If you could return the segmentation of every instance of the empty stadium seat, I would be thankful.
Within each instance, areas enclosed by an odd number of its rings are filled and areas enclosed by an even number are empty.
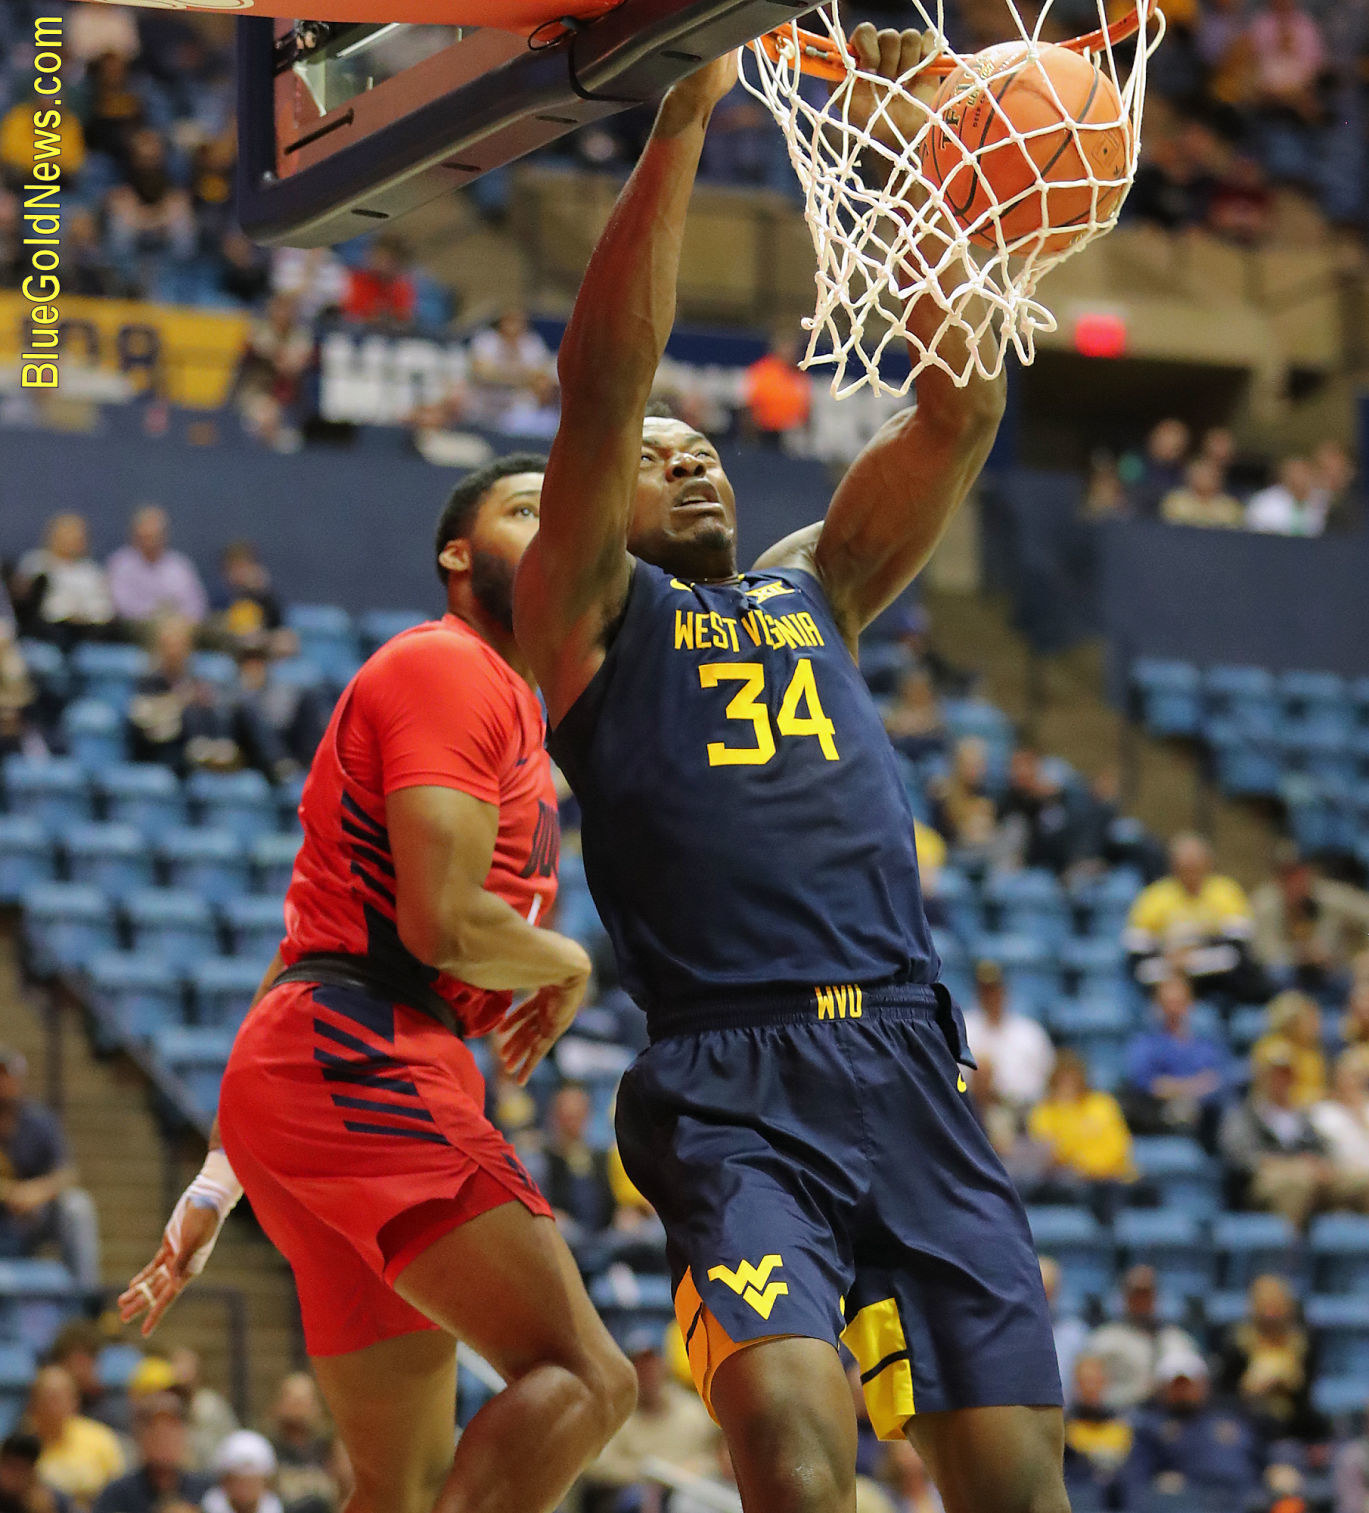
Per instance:
[[[119,643],[82,642],[72,651],[69,663],[84,696],[96,698],[121,709],[127,706],[138,680],[147,674],[151,665],[148,653],[141,647]]]
[[[1312,1256],[1314,1284],[1319,1292],[1341,1294],[1359,1290],[1369,1291],[1369,1217],[1350,1214],[1327,1214],[1314,1219],[1308,1230],[1308,1245]]]
[[[1320,1374],[1314,1378],[1311,1388],[1312,1403],[1316,1410],[1334,1419],[1352,1418],[1357,1428],[1369,1400],[1369,1385],[1363,1375],[1332,1376]]]
[[[1239,1053],[1245,1053],[1269,1028],[1266,1006],[1244,1005],[1232,1010],[1227,1023],[1227,1037],[1233,1050]]]
[[[35,1350],[20,1341],[0,1342],[0,1436],[8,1435],[24,1410],[28,1393],[37,1365]]]
[[[1281,751],[1273,738],[1258,738],[1231,728],[1230,723],[1214,721],[1207,729],[1207,738],[1212,746],[1217,780],[1223,791],[1235,796],[1272,796],[1278,793],[1284,768]]]
[[[1131,868],[1116,868],[1101,877],[1084,879],[1072,889],[1073,900],[1082,917],[1085,934],[1094,938],[1117,939],[1121,936],[1131,907],[1144,884],[1140,873]]]
[[[0,905],[17,903],[29,889],[52,880],[56,874],[56,856],[55,849],[43,824],[32,816],[0,814]]]
[[[202,1027],[236,1029],[246,1014],[262,978],[264,966],[247,957],[213,957],[198,964],[188,973],[193,994],[195,1022]]]
[[[1143,719],[1149,728],[1161,735],[1188,736],[1196,733],[1202,715],[1201,678],[1197,668],[1187,663],[1144,658],[1133,662],[1131,673],[1132,682],[1139,694]]]
[[[217,1107],[219,1083],[232,1047],[233,1032],[219,1029],[196,1028],[168,1030],[159,1035],[154,1045],[158,1057],[185,1089],[192,1112],[206,1119],[212,1116]]]
[[[93,958],[85,969],[94,1005],[111,1028],[121,1036],[144,1039],[181,1020],[183,999],[180,976],[172,966],[159,958],[140,952],[105,952]]]
[[[417,610],[372,610],[361,615],[358,620],[363,652],[368,655],[380,645],[404,631],[424,622],[431,617]]]
[[[103,795],[108,818],[133,825],[152,843],[170,830],[186,823],[187,811],[180,784],[175,774],[165,767],[149,763],[131,763],[107,769],[99,774],[98,785]]]
[[[132,1377],[145,1357],[142,1349],[137,1344],[113,1343],[102,1348],[98,1357],[99,1380],[105,1389],[117,1392],[126,1390]]]
[[[1286,708],[1293,714],[1302,714],[1321,709],[1350,709],[1349,689],[1346,680],[1339,675],[1331,672],[1294,670],[1285,672],[1277,678],[1277,690]]]
[[[1245,1289],[1216,1289],[1204,1294],[1202,1300],[1203,1316],[1215,1346],[1226,1331],[1243,1321],[1248,1311],[1248,1301]]]
[[[987,935],[980,936],[975,949],[976,956],[999,964],[1014,1006],[1024,1012],[1036,1011],[1053,1002],[1060,992],[1060,976],[1053,952],[1047,943],[1028,935],[1013,934]]]
[[[114,949],[118,942],[113,904],[97,889],[83,884],[45,883],[33,888],[25,895],[23,923],[36,969],[47,972],[79,970],[101,952]]]
[[[87,776],[80,763],[68,758],[35,759],[17,755],[6,758],[3,765],[4,784],[10,811],[38,820],[54,833],[90,819],[93,813],[91,793]]]
[[[101,824],[90,823],[69,827],[62,838],[72,881],[96,887],[112,900],[122,900],[135,891],[152,886],[155,881],[152,856],[143,837],[137,829],[127,823],[112,822]]]
[[[59,700],[65,700],[70,694],[71,678],[66,660],[60,648],[47,641],[25,638],[18,642],[28,673],[40,687]]]
[[[288,888],[292,877],[294,864],[301,842],[301,836],[297,830],[293,833],[273,833],[261,836],[252,842],[249,853],[256,889],[282,896]]]
[[[934,896],[948,923],[967,951],[972,951],[976,940],[983,933],[984,927],[978,891],[964,873],[954,866],[947,865],[937,870]]]
[[[1244,1288],[1260,1274],[1271,1271],[1287,1276],[1300,1270],[1300,1249],[1297,1233],[1285,1217],[1271,1213],[1226,1213],[1215,1216],[1212,1231],[1213,1245],[1221,1260],[1224,1285],[1229,1288]]]
[[[84,698],[68,704],[62,713],[61,726],[70,756],[88,770],[95,771],[127,760],[124,717],[113,706],[99,699]]]
[[[1314,1296],[1306,1303],[1305,1318],[1318,1350],[1318,1370],[1332,1374],[1355,1373],[1369,1384],[1369,1296]]]
[[[167,870],[169,885],[182,889],[212,904],[219,904],[248,892],[248,859],[246,851],[234,833],[225,829],[185,827],[167,831],[161,838],[158,847],[159,854]]]
[[[1043,869],[1031,869],[1025,871],[991,875],[984,888],[983,895],[993,929],[1004,933],[1028,935],[1041,941],[1059,944],[1069,932],[1070,918],[1069,902],[1058,879],[1050,872]]]
[[[1125,981],[1125,952],[1117,935],[1074,937],[1062,941],[1059,948],[1059,960],[1067,989],[1080,997],[1092,997],[1120,989]]]
[[[1133,1156],[1140,1175],[1160,1191],[1165,1207],[1180,1211],[1199,1221],[1205,1220],[1219,1207],[1220,1181],[1213,1162],[1196,1141],[1184,1136],[1138,1136],[1133,1143]]]
[[[194,676],[224,691],[232,690],[238,683],[238,670],[235,658],[226,652],[216,651],[200,651],[193,654],[191,661],[191,670]]]
[[[1203,688],[1210,705],[1217,708],[1226,707],[1243,700],[1268,699],[1275,697],[1276,686],[1273,674],[1264,668],[1235,665],[1219,665],[1207,669],[1203,677]]]
[[[226,902],[221,911],[235,954],[259,963],[263,972],[284,937],[283,901],[278,897],[249,895]]]
[[[65,1266],[55,1261],[43,1259],[0,1259],[0,1337],[20,1342],[36,1352],[46,1352],[62,1323],[76,1310],[79,1299],[74,1279]]]
[[[1200,1295],[1212,1286],[1215,1278],[1214,1256],[1205,1241],[1200,1223],[1190,1214],[1168,1209],[1127,1209],[1118,1214],[1113,1227],[1115,1241],[1126,1252],[1129,1264],[1146,1263],[1155,1268],[1162,1287],[1190,1296]]]
[[[301,659],[315,666],[323,676],[332,679],[355,667],[360,651],[358,636],[350,615],[342,607],[330,605],[292,605],[286,609],[285,621],[299,639]],[[279,676],[279,665],[273,672],[273,676]]]
[[[1133,1031],[1131,1016],[1122,1002],[1114,998],[1079,1002],[1054,999],[1048,1010],[1047,1018],[1053,1037],[1082,1054],[1088,1063],[1091,1079],[1097,1087],[1112,1088],[1120,1081],[1123,1073],[1126,1044]]]
[[[1085,1296],[1102,1296],[1109,1290],[1112,1281],[1114,1253],[1111,1240],[1091,1212],[1084,1208],[1066,1205],[1029,1205],[1026,1210],[1033,1240],[1039,1253],[1054,1257],[1062,1268],[1062,1301],[1076,1308]]]
[[[125,902],[125,910],[132,932],[134,949],[161,961],[178,972],[187,972],[204,959],[218,953],[218,936],[210,906],[203,899],[177,889],[146,889],[133,894]]]
[[[196,803],[207,826],[231,831],[243,845],[248,845],[258,837],[276,831],[276,801],[269,782],[262,773],[250,769],[231,773],[196,772],[186,782],[187,795]]]

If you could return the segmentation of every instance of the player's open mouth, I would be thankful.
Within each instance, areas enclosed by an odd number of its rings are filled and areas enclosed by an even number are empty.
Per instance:
[[[683,490],[672,505],[673,509],[692,507],[715,507],[721,510],[721,503],[716,489],[710,484],[697,484]]]

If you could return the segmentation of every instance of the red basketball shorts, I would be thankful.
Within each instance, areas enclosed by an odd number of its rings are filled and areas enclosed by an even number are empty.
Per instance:
[[[443,1027],[414,1010],[347,988],[288,983],[269,992],[249,1015],[238,1035],[221,1086],[219,1117],[224,1149],[262,1227],[294,1269],[309,1354],[323,1356],[350,1352],[395,1336],[436,1326],[393,1291],[393,1281],[416,1256],[455,1227],[509,1201],[519,1201],[534,1215],[551,1216],[550,1208],[501,1134],[484,1115],[484,1081],[467,1047]]]

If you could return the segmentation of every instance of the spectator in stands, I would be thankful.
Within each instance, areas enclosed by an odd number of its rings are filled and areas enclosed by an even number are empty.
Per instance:
[[[801,354],[799,339],[790,330],[776,332],[766,354],[745,370],[743,395],[748,433],[764,445],[779,449],[787,436],[807,425],[812,407],[812,379],[797,365]]]
[[[1239,1402],[1262,1438],[1267,1441],[1324,1439],[1330,1426],[1312,1408],[1310,1390],[1314,1372],[1311,1341],[1300,1321],[1296,1299],[1284,1278],[1270,1274],[1257,1277],[1247,1290],[1248,1311],[1245,1319],[1229,1329],[1221,1347],[1216,1376],[1217,1390]]]
[[[1192,433],[1187,424],[1175,416],[1157,422],[1147,437],[1143,454],[1139,459],[1129,458],[1124,462],[1123,475],[1128,478],[1134,510],[1145,517],[1157,514],[1162,500],[1184,483],[1184,471],[1192,443]]]
[[[1340,1041],[1347,1047],[1369,1047],[1369,981],[1352,981],[1339,1026]]]
[[[1175,968],[1184,972],[1202,997],[1217,995],[1241,1001],[1265,997],[1263,975],[1249,953],[1253,924],[1247,899],[1235,880],[1213,872],[1213,855],[1207,842],[1193,833],[1176,836],[1170,846],[1170,873],[1142,890],[1131,909],[1124,936],[1132,970],[1141,986],[1148,989]]]
[[[349,271],[342,302],[342,313],[348,319],[371,324],[408,325],[414,318],[417,299],[416,284],[405,268],[407,256],[403,243],[392,237],[378,236],[369,245],[363,267]]]
[[[1294,1067],[1294,1103],[1300,1107],[1307,1107],[1322,1098],[1326,1089],[1326,1062],[1322,1047],[1321,1016],[1318,1004],[1305,994],[1285,990],[1272,1000],[1266,1011],[1268,1028],[1252,1049],[1252,1064],[1256,1069],[1276,1054],[1285,1052]]]
[[[242,754],[232,735],[232,717],[218,691],[206,680],[196,676],[191,665],[194,633],[189,621],[170,613],[158,623],[154,636],[151,670],[137,681],[127,715],[133,760],[159,763],[183,771],[198,768],[227,769],[237,765]]]
[[[115,185],[106,196],[104,207],[108,244],[113,261],[147,293],[156,297],[158,260],[189,261],[196,253],[196,227],[190,196],[172,180],[167,160],[167,145],[161,134],[149,127],[142,127],[130,134],[124,182]]]
[[[96,212],[91,208],[74,205],[64,210],[62,230],[62,268],[61,279],[63,290],[73,294],[92,297],[114,297],[124,292],[123,284],[111,261]]]
[[[56,515],[48,523],[43,546],[23,554],[16,568],[14,590],[27,631],[56,640],[66,648],[80,640],[108,633],[115,611],[107,571],[90,556],[86,519],[75,512]]]
[[[210,594],[210,607],[216,618],[217,627],[231,643],[243,638],[257,638],[280,629],[283,622],[282,611],[268,570],[262,561],[255,543],[237,539],[226,546],[220,555],[220,575]]]
[[[143,97],[130,80],[129,60],[118,52],[109,51],[93,59],[78,92],[78,112],[84,131],[85,144],[89,151],[104,154],[122,165],[128,159],[131,136],[148,118]]]
[[[222,235],[218,248],[218,288],[231,299],[248,306],[257,306],[271,290],[270,265],[260,248],[235,227],[230,226]]]
[[[175,1393],[165,1392],[147,1396],[138,1403],[134,1418],[134,1434],[137,1450],[136,1468],[109,1483],[96,1499],[92,1513],[160,1513],[167,1505],[178,1501],[195,1507],[214,1484],[209,1476],[190,1468],[189,1445],[184,1402]]]
[[[1009,1007],[1002,968],[995,961],[980,960],[975,967],[976,1004],[965,1015],[966,1035],[981,1074],[992,1083],[992,1088],[1021,1116],[1044,1098],[1057,1054],[1041,1024]]]
[[[99,1356],[107,1341],[99,1326],[91,1319],[79,1318],[70,1321],[61,1328],[53,1342],[47,1358],[48,1363],[64,1367],[77,1387],[80,1413],[106,1425],[120,1434],[128,1435],[132,1424],[131,1407],[128,1394],[105,1387],[100,1375]]]
[[[1049,1148],[1052,1162],[1045,1186],[1059,1190],[1060,1201],[1069,1201],[1084,1195],[1109,1216],[1121,1198],[1124,1187],[1135,1180],[1130,1133],[1116,1099],[1109,1093],[1091,1087],[1087,1065],[1077,1053],[1065,1049],[1057,1054],[1045,1097],[1031,1110],[1027,1126],[1029,1135]]]
[[[289,295],[273,295],[265,310],[251,323],[234,381],[233,398],[248,434],[279,451],[296,451],[300,444],[301,407],[305,377],[315,361],[315,341],[312,329],[300,319]]]
[[[1187,464],[1182,485],[1166,493],[1160,503],[1160,515],[1167,523],[1195,527],[1239,529],[1244,523],[1244,511],[1236,498],[1225,490],[1220,469],[1215,463],[1199,456]]]
[[[175,1381],[173,1390],[183,1399],[186,1409],[190,1466],[196,1470],[205,1470],[211,1465],[214,1452],[222,1441],[240,1426],[236,1415],[223,1395],[203,1382],[201,1359],[198,1352],[188,1347],[182,1347],[172,1352],[170,1359]],[[278,1458],[282,1453],[277,1445]]]
[[[1239,245],[1256,246],[1268,240],[1272,226],[1275,201],[1262,161],[1251,153],[1238,152],[1231,155],[1212,186],[1207,209],[1207,228],[1216,235]]]
[[[308,323],[339,311],[346,299],[349,276],[347,268],[330,248],[320,247],[307,249],[279,247],[271,252],[270,281],[272,292],[293,298],[298,317]]]
[[[1159,1316],[1156,1272],[1152,1266],[1140,1264],[1132,1266],[1122,1278],[1123,1317],[1100,1325],[1086,1342],[1086,1353],[1102,1361],[1106,1375],[1105,1404],[1111,1409],[1123,1413],[1139,1406],[1151,1396],[1157,1384],[1157,1365],[1162,1358],[1177,1352],[1196,1353],[1198,1347],[1192,1336],[1176,1325],[1164,1323]]]
[[[1132,1449],[1133,1431],[1127,1416],[1107,1400],[1109,1382],[1106,1362],[1096,1354],[1083,1353],[1074,1360],[1072,1374],[1066,1381],[1067,1409],[1065,1423],[1065,1480],[1072,1498],[1084,1501],[1088,1493],[1094,1494],[1094,1500],[1106,1500],[1116,1477]]]
[[[1336,1061],[1329,1094],[1309,1109],[1311,1123],[1325,1145],[1327,1156],[1336,1172],[1342,1192],[1353,1194],[1358,1189],[1369,1185],[1369,1058],[1363,1045],[1356,1045],[1342,1052]]]
[[[66,1495],[47,1486],[41,1481],[38,1468],[43,1446],[35,1434],[20,1431],[9,1434],[0,1445],[0,1513],[73,1513],[73,1505]]]
[[[99,1242],[95,1209],[89,1193],[77,1186],[77,1175],[60,1122],[52,1112],[25,1097],[26,1060],[18,1051],[0,1048],[0,1255],[27,1256],[54,1240],[81,1289],[91,1291],[99,1285]]]
[[[1193,1034],[1190,1023],[1193,1006],[1192,986],[1182,972],[1170,972],[1156,984],[1151,997],[1157,1026],[1135,1036],[1127,1048],[1126,1089],[1122,1101],[1131,1128],[1139,1134],[1182,1133],[1197,1135],[1209,1149],[1214,1148],[1221,1109],[1227,1089],[1228,1059],[1224,1046]]]
[[[241,641],[237,651],[239,682],[231,697],[232,738],[248,763],[274,780],[282,780],[305,770],[311,762],[327,721],[327,714],[317,694],[309,688],[273,680],[267,640],[259,637]]]
[[[332,1438],[327,1432],[323,1405],[314,1377],[306,1371],[289,1374],[281,1383],[270,1416],[270,1437],[265,1446],[273,1452],[273,1469],[280,1498],[288,1509],[331,1510],[337,1506],[338,1488],[332,1470],[334,1463]]]
[[[1258,1439],[1250,1422],[1240,1410],[1215,1407],[1209,1401],[1209,1373],[1201,1354],[1183,1348],[1166,1352],[1156,1366],[1158,1402],[1137,1417],[1133,1447],[1121,1474],[1129,1503],[1139,1503],[1149,1491],[1196,1494],[1199,1498],[1220,1499],[1223,1507],[1238,1509],[1259,1486],[1262,1457]]]
[[[543,1162],[543,1191],[561,1223],[569,1222],[577,1233],[593,1234],[607,1227],[613,1218],[614,1202],[608,1179],[606,1152],[591,1148],[586,1138],[592,1107],[589,1091],[579,1083],[564,1083],[553,1095],[547,1117],[547,1132]]]
[[[15,623],[2,583],[0,583],[0,755],[20,752],[26,748],[33,734],[31,719],[37,696],[37,690],[15,636]]]
[[[1130,218],[1145,220],[1168,231],[1179,231],[1203,224],[1214,179],[1215,139],[1210,131],[1191,120],[1149,135],[1125,210]],[[1171,476],[1160,475],[1136,490],[1136,508],[1141,514],[1154,515],[1165,492],[1180,482],[1177,466]],[[1175,463],[1187,452],[1186,443]],[[1156,458],[1164,466],[1165,453]],[[1161,422],[1169,426],[1179,422]]]
[[[986,857],[995,839],[995,806],[987,791],[988,753],[985,743],[977,737],[965,737],[958,741],[953,750],[951,772],[947,778],[938,780],[929,786],[933,802],[933,826],[952,846],[968,853],[978,853]]]
[[[234,1432],[219,1447],[213,1463],[218,1482],[206,1492],[201,1503],[202,1513],[283,1513],[283,1502],[271,1486],[277,1472],[277,1460],[269,1440],[254,1431],[245,1429]]]
[[[117,1436],[105,1425],[79,1415],[77,1390],[69,1374],[59,1366],[41,1367],[30,1389],[25,1425],[38,1437],[43,1449],[37,1467],[42,1481],[72,1498],[79,1506],[86,1507],[108,1484],[125,1471],[125,1457]]]
[[[1061,1270],[1059,1264],[1053,1257],[1041,1255],[1039,1261],[1043,1286],[1051,1312],[1056,1353],[1062,1382],[1068,1398],[1074,1379],[1075,1361],[1084,1348],[1088,1337],[1088,1328],[1077,1314],[1066,1312],[1059,1305]]]
[[[1246,507],[1246,528],[1255,532],[1288,536],[1313,537],[1321,535],[1325,528],[1329,500],[1317,486],[1316,475],[1309,459],[1302,456],[1287,457],[1280,466],[1276,483],[1252,495]]]
[[[1316,86],[1326,60],[1324,40],[1317,22],[1294,0],[1268,0],[1250,24],[1250,42],[1255,64],[1254,102],[1261,116],[1263,154],[1279,177],[1291,182],[1315,167],[1309,156],[1314,140],[1310,130],[1322,120],[1322,103]]]
[[[1326,1146],[1304,1110],[1298,1107],[1295,1097],[1296,1072],[1288,1049],[1273,1049],[1256,1071],[1247,1099],[1227,1110],[1222,1123],[1220,1141],[1223,1156],[1239,1185],[1239,1198],[1243,1205],[1278,1211],[1300,1228],[1318,1208],[1330,1202],[1334,1189],[1334,1172],[1326,1156]]]
[[[142,505],[130,517],[130,541],[113,553],[108,564],[109,583],[116,614],[144,637],[154,629],[159,615],[176,614],[196,627],[205,617],[208,606],[207,597],[197,569],[188,557],[168,546],[169,520],[165,511],[157,505]]]
[[[1359,890],[1324,878],[1290,841],[1275,850],[1275,876],[1255,889],[1250,898],[1254,925],[1253,952],[1274,983],[1319,995],[1332,987],[1345,967],[1349,943],[1365,933],[1367,897]]]
[[[34,159],[34,114],[47,108],[49,102],[34,89],[22,94],[17,88],[12,97],[13,101],[0,123],[0,173],[17,190],[30,177]],[[61,144],[55,156],[44,159],[60,166],[63,182],[73,183],[80,173],[86,158],[85,136],[78,115],[70,111],[62,111],[60,121],[48,130],[55,133]],[[64,244],[62,257],[65,264],[66,248]]]
[[[922,666],[913,666],[902,675],[894,698],[884,712],[884,726],[895,748],[910,759],[916,761],[928,756],[941,754],[946,748],[948,735],[941,709],[930,675]]]
[[[1356,494],[1356,464],[1347,449],[1337,441],[1329,439],[1318,444],[1312,455],[1315,485],[1327,502],[1326,529],[1336,531],[1346,531],[1359,528],[1363,518],[1362,501]]]
[[[1334,1464],[1335,1513],[1369,1513],[1369,1432],[1362,1433],[1342,1444],[1336,1454]]]
[[[554,356],[542,338],[532,327],[525,312],[517,307],[505,310],[493,325],[474,334],[469,347],[469,387],[466,399],[465,419],[513,434],[543,435],[555,430],[556,377]]]
[[[1079,836],[1068,799],[1057,778],[1044,768],[1037,752],[1023,745],[1013,751],[1009,765],[1008,782],[997,804],[999,859],[1013,865],[1047,869],[1060,875],[1071,865]]]
[[[620,1489],[641,1480],[646,1463],[653,1458],[695,1475],[707,1475],[715,1461],[716,1431],[697,1394],[672,1379],[661,1352],[659,1338],[649,1330],[638,1330],[628,1339],[626,1352],[637,1373],[638,1393],[636,1409],[586,1472],[590,1508],[612,1507],[616,1498],[611,1489]]]

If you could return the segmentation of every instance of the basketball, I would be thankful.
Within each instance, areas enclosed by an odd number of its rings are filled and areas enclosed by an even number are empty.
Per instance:
[[[961,64],[943,83],[934,102],[937,115],[923,152],[923,173],[944,192],[948,210],[976,244],[997,248],[999,233],[1007,247],[1029,240],[1028,250],[1054,254],[1066,251],[1096,221],[1106,221],[1126,193],[1129,129],[1121,98],[1113,81],[1079,53],[1057,45],[1032,46],[1018,42],[987,48]]]

